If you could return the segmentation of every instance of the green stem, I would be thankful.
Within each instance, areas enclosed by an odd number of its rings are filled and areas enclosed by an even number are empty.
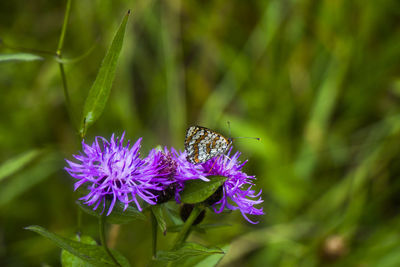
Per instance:
[[[72,115],[71,103],[67,84],[67,80],[63,63],[60,61],[58,62],[62,81],[63,86],[63,90],[66,104],[66,107],[72,123],[75,128],[77,128],[76,125],[73,114]],[[57,58],[60,59],[62,58],[62,50],[66,33],[69,18],[71,7],[71,0],[67,0],[67,2],[65,14],[61,32],[60,36],[56,53]]]
[[[186,239],[187,238],[191,227],[193,223],[201,212],[203,211],[204,207],[200,205],[196,204],[193,209],[188,218],[185,222],[182,229],[181,230],[175,240],[172,248],[173,250],[178,248]]]
[[[106,252],[110,257],[112,260],[117,266],[121,266],[115,258],[107,246],[105,235],[105,215],[102,215],[99,219],[99,231],[101,243]]]
[[[158,224],[156,218],[152,210],[151,209],[151,214],[152,232],[152,255],[154,260],[156,258],[157,246],[157,242]]]
[[[63,47],[65,37],[66,33],[67,26],[69,18],[70,11],[71,5],[71,0],[67,0],[66,12],[65,13],[62,29],[60,37],[56,54],[59,55],[61,55],[61,51]]]
[[[63,87],[65,99],[68,111],[70,111],[70,99],[68,91],[67,81],[65,72],[63,63],[59,62],[59,67],[62,80]],[[60,60],[62,58],[61,54],[57,56]]]
[[[82,227],[82,212],[81,208],[77,207],[78,211],[77,209],[77,231],[79,235],[81,235]]]

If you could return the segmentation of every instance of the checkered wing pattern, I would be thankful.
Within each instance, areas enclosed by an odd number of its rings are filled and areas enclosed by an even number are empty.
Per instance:
[[[192,126],[187,129],[185,140],[185,150],[187,154],[187,160],[193,164],[197,164],[205,162],[209,160],[214,157],[224,154],[232,144],[232,140],[226,138],[222,135],[214,131],[204,127],[198,126]]]

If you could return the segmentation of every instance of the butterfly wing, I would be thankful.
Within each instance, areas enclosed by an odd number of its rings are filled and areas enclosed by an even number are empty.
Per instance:
[[[185,140],[185,150],[187,154],[187,160],[193,164],[197,164],[205,162],[216,156],[218,156],[225,153],[232,143],[231,140],[226,138],[222,135],[214,131],[204,127],[198,126],[192,126],[187,129]]]

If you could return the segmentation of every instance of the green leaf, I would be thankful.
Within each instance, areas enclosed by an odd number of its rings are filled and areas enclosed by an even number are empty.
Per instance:
[[[205,182],[201,180],[190,180],[185,183],[185,187],[181,194],[181,202],[191,204],[199,203],[206,200],[209,197],[225,182],[227,178],[222,176],[210,176],[210,182]]]
[[[123,20],[101,64],[99,71],[93,84],[90,90],[84,106],[82,122],[81,123],[80,132],[81,136],[84,136],[89,126],[93,124],[100,116],[103,111],[109,96],[115,75],[118,58],[121,51],[125,33],[125,30],[130,11],[128,11]]]
[[[29,61],[42,60],[44,59],[40,56],[34,54],[24,53],[14,53],[10,54],[0,54],[0,62],[11,61]]]
[[[38,226],[30,226],[25,228],[27,230],[31,230],[56,243],[57,246],[69,252],[79,258],[95,266],[115,266],[114,262],[106,252],[103,247],[96,245],[83,243],[68,239],[55,234],[48,231],[42,227]],[[118,252],[114,250],[111,251],[113,255],[122,266],[130,266],[130,265],[126,258]]]
[[[1,181],[7,177],[15,173],[24,167],[30,162],[34,159],[40,154],[40,150],[31,150],[12,158],[4,162],[0,165],[0,181]]]
[[[135,220],[142,220],[144,221],[148,218],[144,214],[132,206],[128,206],[124,212],[124,204],[120,202],[117,202],[114,207],[113,210],[109,216],[106,216],[106,222],[113,224],[125,224]],[[102,207],[98,207],[98,209],[94,210],[90,207],[83,203],[83,201],[78,200],[76,202],[81,209],[88,214],[100,218],[102,215]],[[110,201],[107,201],[106,206],[104,212],[108,211],[107,207],[110,205]]]
[[[186,257],[190,257],[202,255],[219,254],[224,254],[223,250],[217,247],[214,247],[208,248],[196,243],[185,243],[177,249],[172,251],[158,251],[157,254],[156,260],[163,261],[175,261],[180,260]]]
[[[81,267],[92,267],[93,265],[72,254],[66,250],[63,249],[61,255],[61,263],[63,267],[72,267],[76,266]],[[95,240],[92,237],[88,236],[76,236],[72,239],[74,240],[84,244],[97,245]]]
[[[217,265],[222,259],[229,250],[230,245],[226,245],[221,249],[223,250],[225,254],[214,254],[208,255],[194,256],[189,258],[185,258],[179,261],[175,262],[174,263],[174,267],[204,267],[217,266]]]
[[[155,217],[157,221],[157,223],[160,228],[161,232],[165,235],[167,228],[163,213],[163,206],[161,205],[153,205],[151,207],[153,214]]]
[[[7,179],[7,181],[0,186],[0,207],[8,203],[12,200],[39,183],[46,179],[61,168],[63,162],[58,153],[53,152],[44,155],[32,166],[22,171],[11,179]]]

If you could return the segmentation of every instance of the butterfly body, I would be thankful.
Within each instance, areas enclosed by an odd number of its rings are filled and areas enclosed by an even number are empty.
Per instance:
[[[206,162],[212,158],[226,153],[226,152],[232,144],[232,139],[225,137],[219,133],[205,127],[197,126],[192,126],[187,129],[185,140],[185,150],[187,154],[187,160],[193,164],[198,164]]]

